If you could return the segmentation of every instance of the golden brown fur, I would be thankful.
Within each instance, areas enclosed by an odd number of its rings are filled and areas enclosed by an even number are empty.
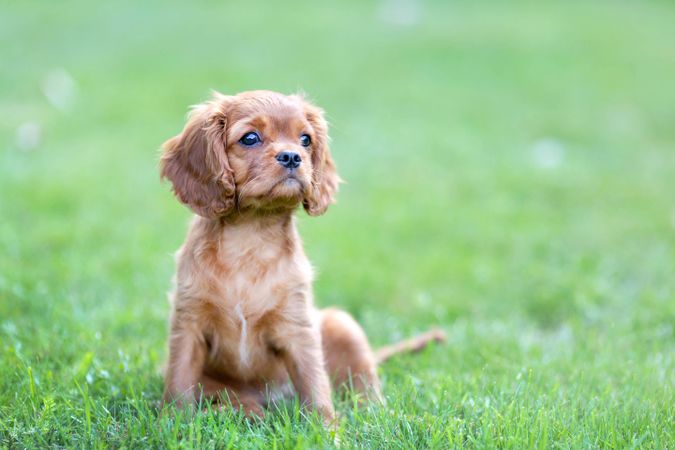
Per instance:
[[[317,310],[314,305],[311,286],[313,274],[295,227],[293,212],[301,203],[310,215],[321,215],[334,200],[339,181],[328,146],[327,126],[322,111],[299,96],[287,96],[267,91],[252,91],[233,96],[215,94],[212,100],[194,108],[182,133],[166,142],[161,160],[161,176],[170,179],[176,196],[196,213],[185,242],[176,255],[177,270],[172,301],[168,364],[165,379],[165,401],[192,404],[202,395],[215,400],[226,399],[249,414],[259,414],[271,395],[296,391],[302,403],[320,412],[328,422],[334,417],[329,376],[337,387],[349,382],[367,398],[382,398],[375,365],[395,353],[420,348],[431,340],[442,340],[442,334],[431,334],[381,350],[377,355],[371,350],[363,330],[347,313],[334,309]],[[278,160],[282,151],[302,160],[297,167],[285,166]],[[254,131],[262,142],[251,147],[244,144],[242,137]],[[305,147],[300,140],[301,135],[308,135],[312,142]]]

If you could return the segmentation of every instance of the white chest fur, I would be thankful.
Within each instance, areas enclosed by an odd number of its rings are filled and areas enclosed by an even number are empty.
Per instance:
[[[247,320],[242,311],[241,305],[242,304],[238,303],[235,308],[235,312],[240,322],[239,326],[241,330],[238,348],[239,361],[242,366],[247,367],[250,365],[249,351],[248,338],[248,325]]]

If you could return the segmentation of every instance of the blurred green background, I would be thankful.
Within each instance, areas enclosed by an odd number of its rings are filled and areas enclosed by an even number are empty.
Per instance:
[[[204,415],[179,423],[164,417],[157,427],[154,404],[161,394],[172,255],[184,239],[189,213],[159,180],[157,165],[160,143],[181,131],[188,106],[209,98],[211,88],[228,94],[255,88],[307,93],[329,116],[334,157],[344,180],[337,204],[318,220],[298,214],[306,249],[319,274],[315,287],[318,305],[339,305],[356,316],[376,346],[437,324],[448,332],[448,345],[399,359],[380,369],[389,406],[358,413],[342,405],[344,446],[402,447],[499,446],[664,447],[673,443],[675,275],[675,4],[666,1],[502,2],[383,0],[328,2],[2,2],[0,11],[0,446],[165,446],[333,446],[321,426],[279,413],[254,426],[229,413]]]

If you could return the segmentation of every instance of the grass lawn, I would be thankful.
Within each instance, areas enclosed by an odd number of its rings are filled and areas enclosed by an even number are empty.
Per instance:
[[[355,315],[376,347],[439,324],[448,334],[447,345],[390,361],[380,368],[388,405],[356,411],[348,400],[339,402],[341,444],[347,448],[545,447],[558,448],[673,448],[675,434],[675,5],[668,2],[581,2],[363,1],[286,3],[278,2],[8,1],[0,9],[0,447],[147,447],[318,448],[334,446],[333,437],[292,403],[279,406],[262,421],[250,422],[228,411],[157,417],[156,405],[161,395],[173,253],[183,240],[190,215],[159,181],[157,166],[159,144],[181,130],[188,106],[208,98],[210,89],[231,93],[258,87],[288,92],[304,90],[326,110],[332,124],[333,152],[345,184],[335,205],[321,219],[298,214],[306,249],[319,274],[315,287],[318,305],[338,305]]]

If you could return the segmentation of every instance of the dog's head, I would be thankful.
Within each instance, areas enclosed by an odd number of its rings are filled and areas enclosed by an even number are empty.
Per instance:
[[[328,147],[327,124],[321,110],[297,95],[288,96],[270,91],[251,91],[232,96],[215,94],[212,100],[194,107],[183,132],[167,141],[160,161],[161,175],[171,181],[176,196],[196,213],[206,218],[216,218],[247,210],[275,211],[296,208],[301,202],[309,215],[321,215],[333,201],[340,181]]]

